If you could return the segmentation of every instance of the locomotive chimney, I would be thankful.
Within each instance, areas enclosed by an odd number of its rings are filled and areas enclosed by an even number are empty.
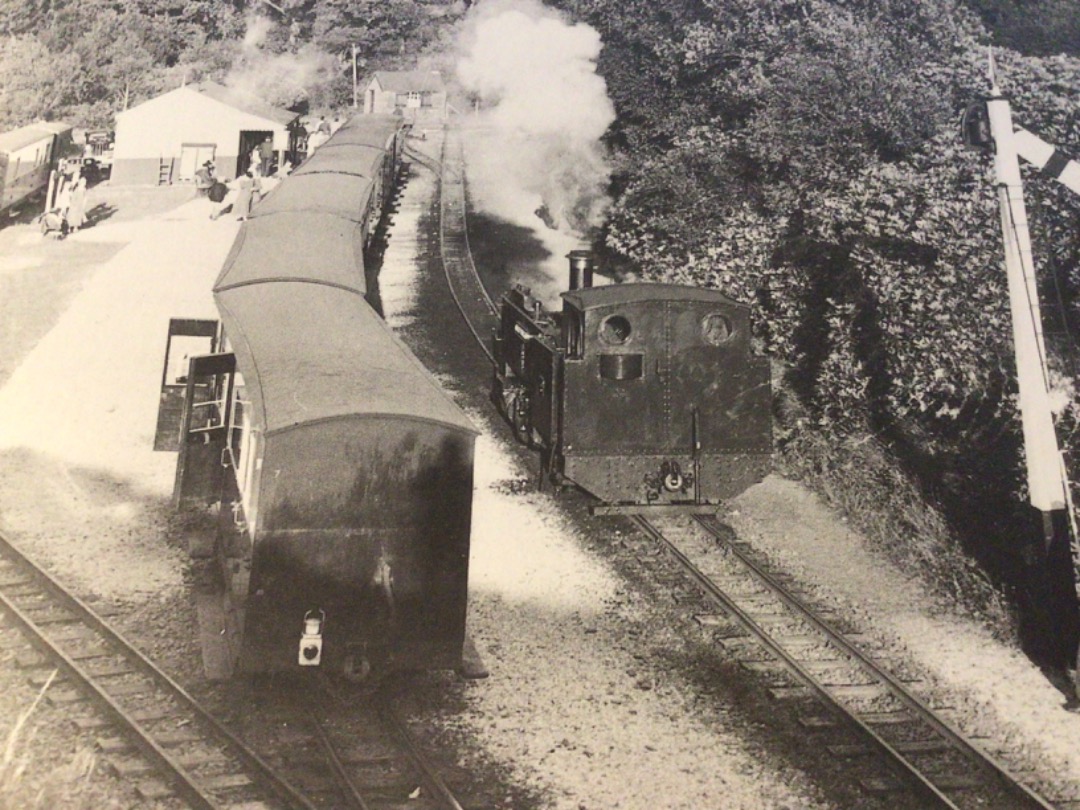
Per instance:
[[[567,257],[570,263],[569,290],[573,291],[582,288],[591,288],[593,284],[593,276],[594,264],[591,252],[586,250],[574,250],[569,253]]]

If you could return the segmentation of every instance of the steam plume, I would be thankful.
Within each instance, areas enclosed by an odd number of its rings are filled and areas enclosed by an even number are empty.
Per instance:
[[[599,34],[587,24],[571,24],[536,0],[488,0],[473,7],[462,30],[457,75],[464,88],[478,98],[478,123],[491,130],[492,148],[484,149],[484,155],[470,156],[470,177],[480,205],[496,213],[534,228],[539,223],[536,213],[550,226],[581,235],[600,222],[608,202],[605,189],[611,172],[599,139],[616,116],[603,79],[595,73],[601,46]]]
[[[338,67],[336,58],[309,44],[303,45],[295,52],[274,53],[265,49],[266,38],[275,24],[264,16],[253,14],[248,17],[246,32],[241,44],[240,51],[223,83],[242,97],[282,107],[290,107],[298,102],[321,94],[325,87],[336,78]]]

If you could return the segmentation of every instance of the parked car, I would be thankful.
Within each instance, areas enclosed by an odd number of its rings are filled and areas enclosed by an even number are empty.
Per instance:
[[[111,167],[94,157],[73,157],[65,160],[61,166],[62,174],[72,175],[78,168],[86,179],[88,185],[93,185],[109,177]]]

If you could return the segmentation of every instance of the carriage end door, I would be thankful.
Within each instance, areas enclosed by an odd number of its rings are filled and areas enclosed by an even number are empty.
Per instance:
[[[190,357],[183,403],[183,414],[173,499],[174,506],[179,509],[216,503],[221,500],[226,467],[224,457],[229,438],[230,413],[233,403],[233,390],[235,383],[235,357],[231,352]]]
[[[190,356],[214,353],[220,341],[218,321],[214,320],[170,318],[160,390],[158,414],[154,445],[154,451],[178,451],[180,444],[180,433]]]

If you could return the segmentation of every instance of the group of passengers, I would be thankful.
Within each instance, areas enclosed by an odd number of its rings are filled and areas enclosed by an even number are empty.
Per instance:
[[[208,197],[213,207],[209,218],[215,220],[224,214],[231,212],[238,220],[243,221],[248,217],[254,203],[266,195],[292,171],[292,165],[287,160],[275,173],[263,176],[262,165],[253,165],[232,181],[224,182],[214,177],[214,164],[208,160],[196,173],[196,186],[199,194]]]
[[[51,204],[47,204],[45,212],[37,219],[43,236],[52,233],[62,238],[70,232],[77,231],[89,224],[87,213],[87,181],[77,167],[71,174],[56,173],[50,184],[49,192],[52,196]]]

